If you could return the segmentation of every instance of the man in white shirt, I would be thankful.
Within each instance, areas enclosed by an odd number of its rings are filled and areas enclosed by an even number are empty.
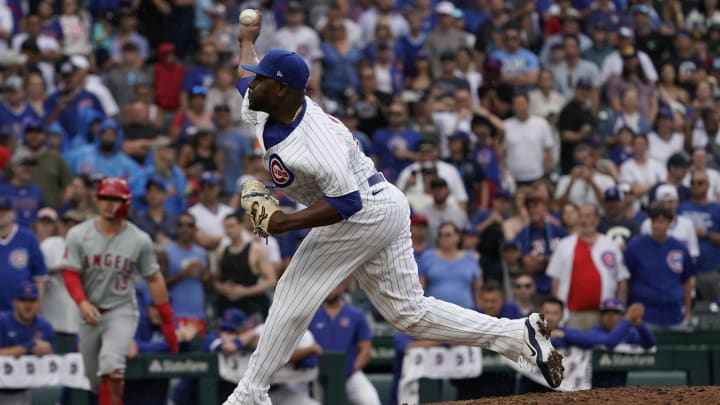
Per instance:
[[[423,172],[433,168],[436,170],[437,178],[443,179],[447,183],[452,199],[465,209],[469,198],[460,174],[454,166],[439,159],[439,149],[436,144],[428,140],[424,140],[419,143],[418,148],[419,159],[405,168],[399,174],[396,186],[406,194],[422,194],[426,192],[423,177]]]
[[[213,172],[204,172],[199,179],[200,189],[198,197],[199,201],[188,210],[191,215],[195,218],[197,230],[197,242],[207,250],[215,250],[225,236],[223,222],[226,216],[232,213],[234,209],[218,201],[221,187],[219,178]]]
[[[666,107],[661,107],[658,112],[655,123],[656,130],[648,134],[648,157],[665,165],[667,161],[673,154],[682,152],[684,149],[685,136],[680,132],[674,131],[673,126],[674,126],[672,110]]]
[[[620,182],[630,184],[634,195],[640,198],[644,197],[646,194],[655,184],[665,182],[667,175],[666,169],[662,164],[647,157],[647,148],[648,142],[646,134],[635,134],[632,140],[633,154],[633,158],[626,161],[620,166]]]
[[[675,217],[669,228],[668,232],[670,236],[680,241],[687,247],[689,254],[695,261],[700,253],[698,240],[694,224],[691,220],[685,217],[677,215],[677,209],[679,197],[675,186],[668,184],[663,184],[656,189],[655,196],[655,203],[670,210],[674,213]],[[651,234],[651,218],[646,218],[641,225],[641,234]]]
[[[594,169],[595,165],[591,153],[591,149],[589,145],[585,144],[580,144],[574,149],[574,154],[576,165],[572,170],[570,174],[560,177],[556,189],[555,197],[562,204],[568,201],[579,206],[583,204],[588,203],[599,206],[604,197],[604,192],[609,188],[615,186],[614,178],[598,172]]]
[[[540,179],[550,171],[552,163],[553,140],[551,127],[544,118],[529,115],[529,102],[528,95],[523,93],[513,95],[513,110],[515,116],[504,121],[505,131],[505,137],[504,141],[506,166],[518,185],[524,185],[531,184]]]
[[[322,70],[321,60],[323,55],[320,45],[320,39],[317,32],[304,24],[304,12],[301,4],[296,1],[290,1],[287,6],[287,24],[273,34],[273,48],[279,48],[289,50],[295,52],[301,56],[308,65],[311,73],[310,81],[309,85],[315,89],[319,89],[319,79],[321,76]]]
[[[611,76],[622,73],[623,60],[620,54],[619,50],[627,46],[632,46],[634,42],[634,33],[631,27],[624,26],[619,28],[618,33],[618,41],[617,50],[607,56],[603,62],[600,78],[601,83],[605,84]],[[658,79],[658,74],[650,57],[644,52],[638,49],[637,54],[638,58],[645,75],[650,82],[655,83]]]

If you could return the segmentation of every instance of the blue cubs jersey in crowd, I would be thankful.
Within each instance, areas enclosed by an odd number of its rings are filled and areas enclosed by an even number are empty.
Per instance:
[[[13,207],[16,213],[16,220],[19,225],[29,228],[35,220],[37,213],[42,206],[42,192],[38,187],[32,184],[20,187],[8,182],[9,183],[0,183],[0,195],[4,196],[12,201]]]
[[[12,136],[15,140],[23,140],[23,131],[26,124],[31,121],[39,121],[40,118],[32,107],[26,103],[17,111],[13,111],[11,107],[3,103],[0,106],[0,133]]]
[[[345,303],[340,311],[333,320],[321,305],[311,322],[309,328],[315,338],[316,342],[322,347],[324,351],[339,351],[346,353],[346,378],[352,374],[356,358],[358,354],[358,344],[362,342],[371,340],[372,336],[366,319],[362,310]]]
[[[19,323],[15,320],[12,310],[0,313],[0,348],[29,344],[35,339],[39,339],[49,342],[54,348],[55,344],[55,333],[50,323],[42,317],[37,316],[31,325],[27,326]]]
[[[87,91],[81,88],[77,93],[68,106],[62,110],[58,120],[61,125],[70,138],[73,138],[78,132],[80,120],[79,115],[81,110],[92,108],[101,113],[104,118],[105,114],[104,110],[99,100],[94,94]],[[45,100],[44,107],[46,114],[46,118],[50,116],[58,104],[62,94],[61,91],[56,91]]]
[[[713,202],[703,205],[696,204],[690,201],[687,201],[680,204],[677,209],[678,214],[690,219],[695,227],[711,232],[720,232],[720,204]],[[713,271],[720,269],[720,246],[714,243],[707,238],[699,239],[700,256],[697,259],[695,266],[697,273]]]
[[[683,243],[671,237],[661,243],[657,242],[650,235],[642,235],[630,241],[625,251],[625,263],[631,275],[630,286],[629,303],[642,303],[645,307],[644,320],[655,325],[673,325],[682,322],[684,316],[683,309],[683,282],[695,274],[694,266],[687,250]]]
[[[5,239],[0,239],[0,311],[12,310],[12,300],[18,285],[26,281],[33,281],[33,277],[43,277],[47,275],[47,269],[35,235],[28,229],[15,225],[9,236]]]
[[[608,331],[600,325],[598,325],[586,331],[572,328],[562,328],[565,333],[564,344],[588,349],[601,346],[611,349],[620,344],[638,345],[646,349],[655,346],[655,338],[649,328],[644,324],[635,328],[629,320],[623,318],[612,330]]]
[[[520,244],[522,255],[545,255],[549,258],[552,254],[559,241],[567,235],[566,230],[562,227],[546,222],[543,228],[538,229],[534,228],[530,225],[525,226],[515,238]],[[551,280],[544,272],[536,273],[535,278],[537,291],[541,293],[550,293],[551,287]]]

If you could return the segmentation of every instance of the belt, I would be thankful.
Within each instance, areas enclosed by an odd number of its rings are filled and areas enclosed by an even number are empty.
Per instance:
[[[368,178],[368,185],[371,187],[378,184],[386,181],[386,180],[383,174],[379,172],[376,172],[375,174]]]

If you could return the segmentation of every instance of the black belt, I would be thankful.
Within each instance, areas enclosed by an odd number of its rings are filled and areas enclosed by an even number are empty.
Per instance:
[[[369,178],[368,179],[368,183],[370,187],[386,181],[386,180],[383,174],[379,172],[377,172]]]

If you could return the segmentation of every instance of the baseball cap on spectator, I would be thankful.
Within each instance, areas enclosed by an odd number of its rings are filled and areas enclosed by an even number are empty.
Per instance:
[[[679,199],[678,194],[676,187],[670,184],[662,184],[656,189],[655,194],[655,200],[659,202],[671,201],[675,201]]]
[[[686,168],[690,166],[690,160],[683,152],[673,154],[669,157],[666,164],[668,168],[671,167],[684,167]]]
[[[620,49],[620,53],[623,58],[631,58],[636,56],[637,54],[635,47],[631,45],[627,45],[629,46],[625,46]]]
[[[135,16],[135,13],[132,8],[128,6],[129,7],[120,7],[117,11],[117,16],[120,18],[124,17]]]
[[[14,206],[12,201],[10,198],[4,197],[0,197],[0,210],[4,211],[13,210],[14,210]]]
[[[169,137],[164,136],[160,136],[153,142],[152,147],[153,150],[157,150],[173,146],[172,142]]]
[[[429,221],[427,217],[423,215],[415,213],[414,212],[411,216],[410,221],[411,221],[411,225],[423,225],[427,226],[429,223]]]
[[[626,38],[630,38],[634,37],[634,32],[632,28],[627,26],[623,26],[618,29],[618,34],[622,37]]]
[[[218,185],[219,183],[219,179],[213,172],[205,171],[207,172],[203,172],[199,179],[200,186],[208,184],[213,185]]]
[[[70,59],[71,62],[77,69],[86,70],[90,69],[90,63],[87,57],[86,57],[82,55],[73,55]]]
[[[242,64],[241,67],[249,71],[265,77],[271,78],[284,84],[290,88],[299,89],[304,89],[307,85],[309,74],[309,69],[303,58],[297,53],[285,50],[273,49],[266,54],[258,64]]]
[[[76,67],[70,60],[63,61],[60,65],[58,70],[61,76],[63,76],[67,77],[72,75],[76,72],[77,68]]]
[[[509,190],[500,189],[495,191],[494,195],[494,199],[499,199],[512,200],[512,194]]]
[[[467,235],[478,237],[479,235],[475,227],[469,224],[462,229],[461,233]]]
[[[196,85],[191,88],[190,93],[191,96],[201,95],[206,96],[207,94],[207,88],[201,85]]]
[[[519,241],[515,240],[504,240],[501,245],[501,250],[520,249],[520,245]]]
[[[447,15],[454,16],[456,7],[455,6],[452,2],[448,1],[440,1],[435,8],[435,12],[438,14],[442,14]]]
[[[623,192],[617,187],[613,186],[605,190],[604,195],[604,201],[620,201],[624,198]]]
[[[169,42],[163,42],[159,44],[158,45],[157,52],[159,56],[162,56],[167,53],[174,53],[175,51],[175,46],[173,43]]]
[[[603,31],[610,31],[610,24],[609,22],[604,20],[605,19],[600,19],[592,25],[592,29]]]
[[[15,292],[14,299],[21,300],[37,300],[39,297],[38,288],[34,283],[27,281],[20,283],[17,287]]]
[[[23,89],[23,81],[21,77],[14,75],[9,77],[4,81],[2,88],[3,87],[4,92],[5,91],[18,91]]]
[[[451,50],[446,50],[441,53],[440,58],[441,62],[444,61],[452,60],[456,60],[457,56],[455,52]]]
[[[672,111],[669,107],[663,106],[658,109],[657,117],[660,118],[673,119],[673,115]]]
[[[165,191],[167,190],[167,183],[162,178],[157,175],[151,175],[147,180],[145,187],[147,189],[152,185],[156,186],[162,190]]]
[[[631,11],[633,15],[635,14],[639,14],[650,15],[650,11],[648,7],[643,4],[634,5]]]
[[[683,36],[692,37],[691,33],[689,30],[682,28],[683,29],[678,29],[676,32],[676,37],[679,36]]]
[[[611,311],[625,313],[625,306],[622,300],[612,297],[614,298],[608,298],[601,302],[600,311],[601,312]]]
[[[445,179],[439,177],[434,179],[433,179],[430,184],[431,189],[447,188],[449,186],[448,185]]]
[[[545,196],[539,193],[529,193],[525,198],[525,204],[526,206],[531,204],[532,203],[539,202],[543,203],[547,202]]]
[[[53,222],[56,222],[58,219],[58,215],[56,211],[52,208],[50,207],[44,207],[39,210],[37,214],[37,219],[40,220],[45,220]]]
[[[44,128],[42,124],[39,120],[33,119],[31,119],[25,123],[23,130],[23,133],[34,131],[43,132]]]
[[[231,111],[230,107],[226,104],[218,104],[214,106],[213,111],[216,112],[229,112]]]
[[[35,158],[27,150],[23,149],[18,149],[12,156],[10,162],[10,166],[29,165],[34,165],[37,163]]]
[[[456,131],[448,137],[448,141],[459,140],[465,141],[469,141],[470,137],[468,133],[463,131]]]
[[[303,9],[301,4],[297,1],[289,1],[287,5],[287,12],[303,12]]]
[[[582,20],[582,16],[579,11],[574,8],[568,8],[560,17],[561,22],[573,20],[571,21],[578,21]]]
[[[219,324],[221,330],[230,331],[234,331],[243,326],[244,326],[246,318],[246,314],[241,310],[237,308],[229,308],[223,312],[222,317]]]
[[[434,140],[427,138],[423,139],[421,139],[418,143],[417,149],[421,152],[434,150],[436,148],[437,144]]]
[[[592,81],[590,78],[582,77],[577,80],[577,81],[575,85],[576,88],[581,89],[592,89],[594,86]]]
[[[83,212],[81,210],[73,209],[74,210],[69,210],[62,214],[61,220],[64,222],[71,222],[80,223],[84,221],[85,220],[85,216]]]
[[[454,14],[453,12],[453,17],[457,19],[463,19],[465,18],[465,14],[463,10],[460,8],[456,8]]]

